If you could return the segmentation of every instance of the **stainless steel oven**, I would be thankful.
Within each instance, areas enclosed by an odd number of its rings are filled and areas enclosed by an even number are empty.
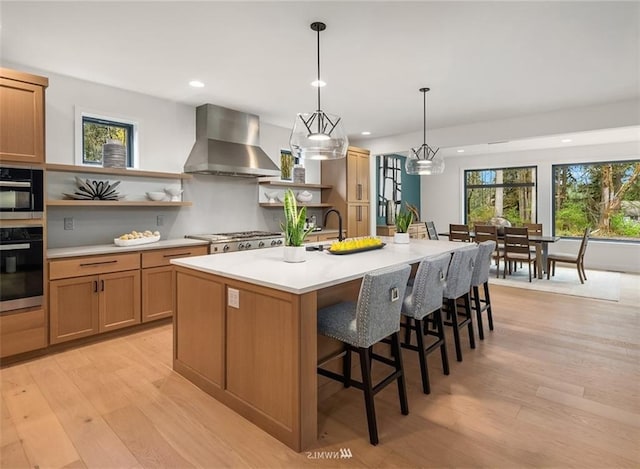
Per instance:
[[[0,219],[21,219],[42,218],[43,214],[44,190],[44,174],[42,168],[30,167],[16,167],[0,166]]]
[[[43,226],[27,226],[23,227],[0,227],[0,312],[41,305],[43,301]]]

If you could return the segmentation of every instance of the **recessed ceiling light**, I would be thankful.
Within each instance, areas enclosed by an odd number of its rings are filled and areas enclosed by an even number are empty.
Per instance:
[[[371,132],[369,131],[363,131],[362,130],[361,135],[371,135]]]
[[[311,82],[311,85],[315,87],[322,87],[326,86],[326,82],[325,82],[321,80],[313,80],[315,81]]]
[[[189,82],[189,84],[190,86],[196,88],[201,88],[205,86],[203,82],[197,80],[193,80]]]
[[[572,139],[566,138],[564,139],[563,140],[562,138],[561,143],[568,143],[572,142]]]
[[[466,151],[463,149],[458,149],[457,152],[459,153],[463,153]]]

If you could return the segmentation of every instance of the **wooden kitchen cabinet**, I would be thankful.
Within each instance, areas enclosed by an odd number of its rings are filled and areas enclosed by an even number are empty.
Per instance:
[[[331,185],[332,189],[322,192],[322,202],[329,204],[341,213],[345,226],[347,237],[366,236],[370,235],[370,219],[369,215],[370,199],[369,195],[370,189],[370,154],[368,150],[354,147],[349,147],[346,158],[335,160],[326,160],[321,162],[321,171],[322,183]],[[338,225],[337,217],[330,216],[327,222],[327,228],[336,229]]]
[[[174,311],[175,289],[174,268],[170,263],[170,259],[203,255],[208,254],[208,246],[189,246],[191,247],[163,249],[142,252],[142,269],[141,273],[142,285],[142,322],[146,322],[172,316]]]
[[[347,237],[356,237],[369,236],[370,232],[369,211],[369,204],[348,204],[347,209]]]
[[[45,310],[41,307],[22,310],[0,316],[0,358],[4,358],[16,354],[44,348],[47,346],[46,323]]]
[[[140,288],[140,253],[135,253],[78,257],[49,261],[49,294],[50,340],[51,344],[63,342],[133,325],[141,322]]]
[[[40,164],[45,162],[45,89],[48,85],[48,79],[43,77],[4,68],[0,68],[0,161],[26,162]]]

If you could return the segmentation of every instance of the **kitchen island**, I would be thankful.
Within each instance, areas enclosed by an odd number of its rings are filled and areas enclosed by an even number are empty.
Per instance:
[[[174,370],[296,451],[304,451],[317,441],[317,409],[318,395],[317,364],[323,361],[330,347],[317,337],[316,318],[318,309],[341,301],[357,299],[362,277],[368,272],[386,267],[404,264],[415,264],[425,257],[434,256],[462,248],[466,244],[446,241],[414,240],[408,244],[394,244],[389,237],[383,249],[346,255],[336,255],[323,251],[308,251],[306,262],[294,264],[284,263],[282,248],[274,248],[171,260],[176,266],[176,313],[174,317],[174,341],[173,362]]]

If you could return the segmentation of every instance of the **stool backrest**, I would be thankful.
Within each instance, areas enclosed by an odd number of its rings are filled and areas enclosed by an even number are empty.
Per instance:
[[[388,336],[400,330],[401,309],[411,268],[408,264],[403,266],[386,268],[367,273],[363,278],[356,308],[357,347],[368,347]]]
[[[482,285],[488,281],[490,267],[492,259],[492,255],[496,248],[496,243],[492,239],[478,244],[478,252],[471,280],[471,286],[478,286]]]
[[[436,224],[432,221],[426,221],[425,223],[427,231],[428,238],[431,240],[438,240],[438,234],[435,225]]]
[[[464,294],[469,292],[471,285],[471,279],[475,265],[475,261],[478,251],[478,246],[474,244],[464,248],[454,251],[448,271],[446,287],[443,293],[444,298],[453,299],[458,298]]]
[[[421,319],[428,314],[439,309],[442,305],[442,300],[451,254],[447,253],[436,257],[423,259],[420,263],[415,276],[413,286],[410,297],[407,298],[403,306],[405,314],[414,318]]]
[[[469,229],[467,225],[453,224],[449,224],[449,241],[455,241],[470,242],[471,240]]]

